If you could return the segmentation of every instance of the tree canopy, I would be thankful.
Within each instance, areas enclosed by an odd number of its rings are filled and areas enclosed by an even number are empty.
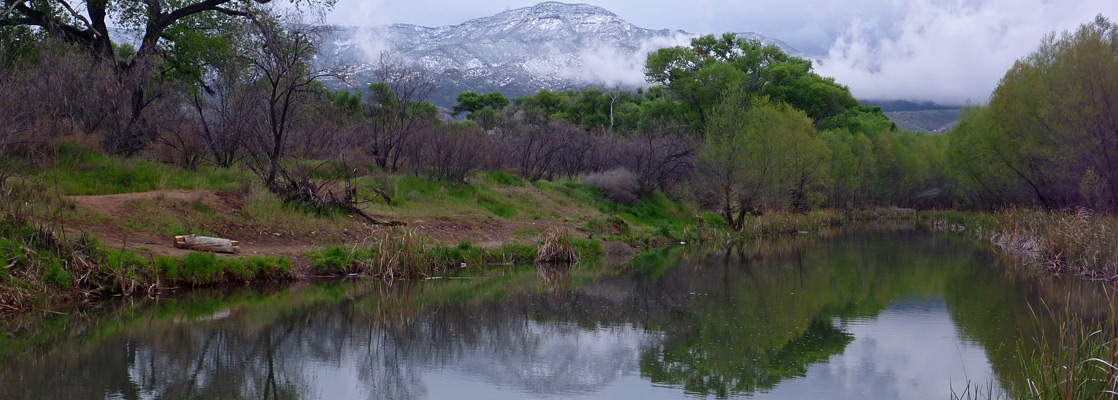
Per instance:
[[[709,35],[693,39],[688,47],[680,46],[661,49],[649,54],[645,69],[646,80],[662,85],[686,106],[687,120],[691,125],[706,126],[713,108],[726,89],[734,85],[741,85],[750,95],[764,95],[775,101],[786,103],[805,112],[818,124],[825,119],[839,116],[860,106],[846,87],[838,84],[831,78],[824,78],[813,72],[812,63],[808,60],[790,56],[777,46],[763,44],[757,40],[747,40],[730,33],[717,37]]]
[[[968,200],[975,204],[1030,203],[1049,208],[1083,206],[1112,211],[1118,210],[1118,70],[1118,25],[1100,16],[1076,31],[1046,37],[1037,51],[1017,62],[1001,81],[987,106],[973,108],[963,116],[958,128],[950,134],[952,164]]]

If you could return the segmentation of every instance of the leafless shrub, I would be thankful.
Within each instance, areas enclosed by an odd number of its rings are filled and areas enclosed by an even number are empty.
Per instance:
[[[419,137],[425,141],[418,163],[419,168],[433,178],[455,181],[464,181],[468,174],[481,166],[486,152],[491,150],[487,144],[488,138],[474,127],[452,126],[429,130]]]
[[[579,130],[565,129],[552,130],[559,142],[564,143],[556,155],[556,169],[560,175],[564,175],[572,178],[585,172],[595,170],[599,165],[597,157],[600,153],[597,146],[602,142],[595,136]]]
[[[601,190],[607,198],[618,203],[627,204],[632,204],[638,200],[637,192],[639,188],[637,177],[632,173],[623,167],[619,167],[603,172],[589,174],[582,179],[583,183],[589,186],[597,188]]]
[[[697,148],[694,142],[685,135],[662,132],[654,132],[642,134],[626,139],[619,145],[620,149],[615,152],[617,159],[617,164],[622,165],[634,172],[638,178],[641,189],[646,190],[658,189],[665,192],[687,179],[694,169],[693,158]]]
[[[348,143],[354,143],[357,139],[356,134],[359,123],[339,115],[341,112],[327,102],[320,98],[314,98],[315,105],[304,118],[299,118],[292,132],[292,154],[301,158],[318,159],[334,158],[345,152]],[[360,158],[368,158],[364,156]]]
[[[192,170],[200,166],[205,157],[206,149],[201,139],[202,135],[198,131],[198,126],[184,119],[173,126],[169,124],[163,134],[158,137],[153,148],[154,155],[162,162],[172,163],[181,167]]]
[[[530,180],[551,179],[561,172],[560,160],[561,155],[566,149],[567,144],[565,139],[576,133],[582,131],[577,127],[564,121],[555,121],[548,123],[528,123],[514,120],[505,122],[501,127],[498,139],[506,143],[508,152],[508,164],[513,167],[519,169],[520,174]]]
[[[116,136],[126,127],[127,111],[123,87],[110,66],[61,44],[44,44],[39,64],[12,70],[0,79],[0,151],[32,152],[50,145],[59,138],[77,133],[101,136],[104,145],[117,148]]]

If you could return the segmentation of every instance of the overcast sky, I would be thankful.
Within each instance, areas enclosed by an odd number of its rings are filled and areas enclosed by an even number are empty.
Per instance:
[[[639,27],[679,29],[695,33],[711,33],[751,31],[786,42],[818,60],[817,71],[849,86],[859,98],[899,98],[961,104],[970,101],[982,104],[1014,61],[1035,50],[1045,33],[1073,29],[1100,14],[1118,20],[1118,1],[1112,0],[740,0],[589,0],[581,2],[602,6]],[[511,9],[533,5],[541,1],[491,0],[452,1],[442,0],[339,0],[335,9],[325,17],[330,24],[365,26],[405,23],[429,26],[449,25]]]

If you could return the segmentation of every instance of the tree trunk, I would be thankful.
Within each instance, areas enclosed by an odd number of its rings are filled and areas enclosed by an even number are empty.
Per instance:
[[[240,252],[239,242],[227,239],[191,235],[186,236],[175,236],[175,245],[176,248],[200,251],[231,254],[236,254]]]

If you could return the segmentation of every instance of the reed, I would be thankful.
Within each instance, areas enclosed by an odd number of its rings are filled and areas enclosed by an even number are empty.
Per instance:
[[[1068,310],[1056,314],[1045,305],[1039,310],[1029,307],[1037,330],[1036,338],[1031,346],[1025,342],[1018,343],[1017,354],[1022,373],[1019,386],[996,391],[993,384],[982,386],[970,383],[960,392],[952,391],[952,399],[979,399],[983,400],[1013,398],[1021,400],[1046,400],[1113,399],[1118,398],[1118,320],[1112,312],[1100,321],[1082,317]]]
[[[991,214],[957,213],[936,213],[931,215],[931,224],[934,229],[968,234],[988,241],[1017,263],[1036,267],[1054,274],[1082,276],[1089,279],[1118,282],[1118,218],[1096,214],[1086,209],[1048,211],[1014,208]]]
[[[572,235],[569,231],[561,230],[553,230],[544,235],[541,239],[541,243],[537,251],[537,256],[535,261],[538,263],[545,263],[575,265],[579,264],[581,256],[572,239]]]

